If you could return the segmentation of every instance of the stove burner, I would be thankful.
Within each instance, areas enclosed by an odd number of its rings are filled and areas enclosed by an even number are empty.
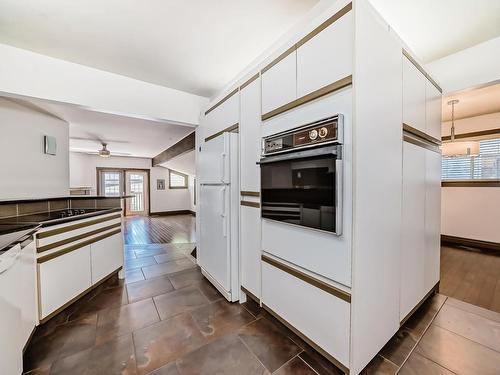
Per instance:
[[[68,210],[64,210],[59,213],[59,217],[62,218],[68,217],[85,214],[86,213],[84,209],[66,209]]]

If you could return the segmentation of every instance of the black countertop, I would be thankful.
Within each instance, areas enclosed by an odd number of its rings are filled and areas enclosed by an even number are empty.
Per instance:
[[[14,225],[10,225],[0,225],[0,253],[10,247],[20,242],[27,236],[34,233],[39,227],[39,225],[35,224]]]
[[[27,203],[49,201],[72,200],[89,199],[87,200],[96,199],[123,199],[130,198],[134,197],[131,195],[109,196],[97,195],[72,195],[68,196],[54,197],[36,198],[32,198],[10,199],[4,199],[0,200],[0,204],[8,204]]]

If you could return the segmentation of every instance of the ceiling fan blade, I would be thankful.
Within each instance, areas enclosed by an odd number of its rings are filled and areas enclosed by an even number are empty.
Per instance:
[[[109,144],[112,143],[121,143],[123,144],[130,143],[129,141],[117,140],[109,140],[97,138],[79,137],[70,137],[71,140],[75,140],[92,141],[100,143],[100,144],[105,143]]]

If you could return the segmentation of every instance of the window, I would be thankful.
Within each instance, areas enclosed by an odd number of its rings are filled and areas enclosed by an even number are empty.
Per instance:
[[[106,171],[101,173],[102,182],[103,186],[102,190],[105,196],[117,196],[121,195],[122,190],[121,189],[121,176],[120,172],[116,171]]]
[[[174,170],[169,170],[169,188],[172,189],[187,189],[188,187],[188,176],[179,172],[173,171]]]
[[[467,156],[443,157],[442,162],[442,180],[477,180],[500,179],[500,138],[480,141],[480,151],[478,156]]]

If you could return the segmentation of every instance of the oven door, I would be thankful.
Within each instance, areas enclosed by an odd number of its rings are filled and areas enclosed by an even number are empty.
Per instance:
[[[335,145],[265,157],[261,159],[261,193],[262,197],[261,214],[263,218],[330,232],[340,236],[342,232],[342,169],[341,146]]]

